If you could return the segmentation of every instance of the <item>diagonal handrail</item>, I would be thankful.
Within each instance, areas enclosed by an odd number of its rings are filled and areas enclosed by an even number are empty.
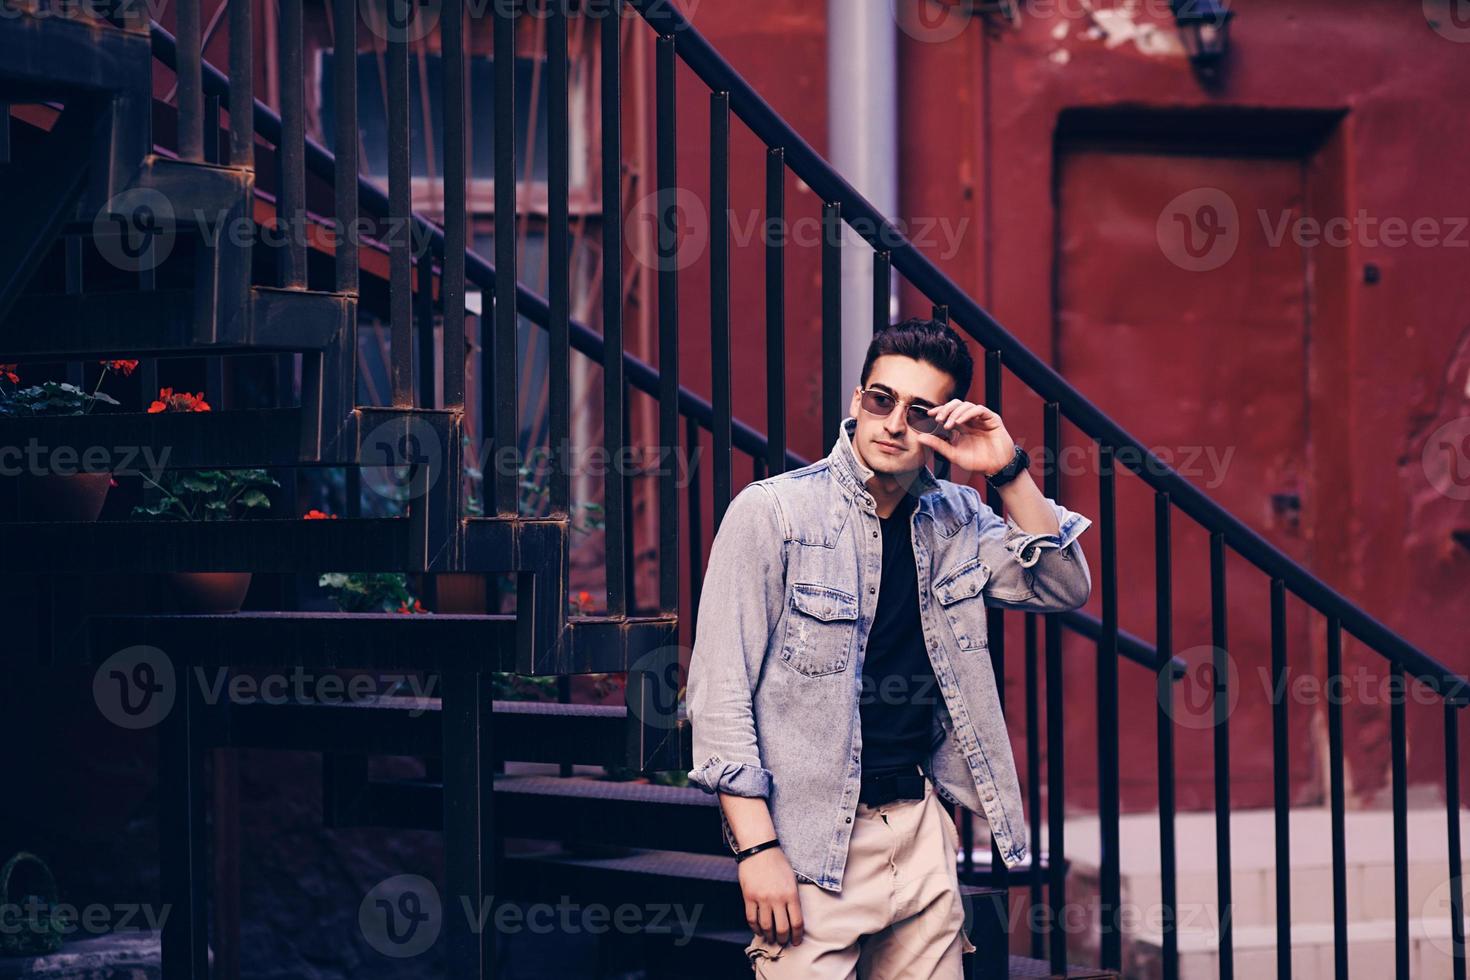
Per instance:
[[[660,35],[673,38],[676,55],[713,91],[728,92],[732,111],[770,148],[783,148],[787,166],[825,202],[839,204],[842,218],[876,250],[890,252],[892,266],[930,300],[948,307],[951,319],[987,349],[1000,351],[1005,366],[1043,399],[1057,404],[1062,414],[1088,436],[1113,449],[1116,459],[1157,491],[1164,492],[1185,513],[1209,531],[1220,533],[1232,549],[1319,611],[1338,620],[1345,630],[1462,707],[1470,682],[1409,642],[1285,554],[1166,464],[1034,354],[912,244],[906,236],[855,189],[784,120],[694,27],[685,15],[665,0],[627,0]]]

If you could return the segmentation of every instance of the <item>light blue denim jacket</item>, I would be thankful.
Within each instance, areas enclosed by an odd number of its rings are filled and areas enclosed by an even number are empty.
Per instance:
[[[733,497],[715,538],[703,586],[685,696],[696,765],[688,778],[707,792],[766,798],[783,851],[797,877],[839,894],[860,787],[862,666],[878,599],[882,540],[874,499],[864,486],[873,473],[857,456],[851,442],[857,419],[846,417],[828,457],[804,467],[751,483]],[[1084,605],[1092,589],[1088,568],[1077,538],[1092,522],[1052,502],[1061,534],[1031,535],[989,509],[975,488],[935,478],[925,465],[912,488],[920,497],[910,517],[922,627],[943,702],[937,704],[930,753],[922,767],[941,797],[985,816],[1007,867],[1026,861],[1029,843],[1016,768],[988,651],[985,605],[1050,612]],[[722,833],[733,852],[737,844],[722,811]]]

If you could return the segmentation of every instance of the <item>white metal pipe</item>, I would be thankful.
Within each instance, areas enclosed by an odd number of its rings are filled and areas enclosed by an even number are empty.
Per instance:
[[[898,217],[897,30],[892,0],[828,0],[828,157],[835,168],[887,218]],[[843,260],[843,412],[850,387],[857,384],[864,355],[873,334],[873,252],[850,228],[845,228]]]

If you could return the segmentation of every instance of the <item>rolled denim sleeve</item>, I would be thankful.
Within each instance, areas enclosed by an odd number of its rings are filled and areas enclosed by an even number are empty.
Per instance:
[[[761,763],[753,706],[753,694],[785,592],[785,536],[776,501],[767,486],[753,482],[733,497],[714,539],[702,587],[695,637],[686,684],[686,712],[692,728],[693,753],[697,766],[688,773],[691,783],[710,793],[769,798],[772,775]]]
[[[1067,509],[1048,497],[1047,502],[1056,517],[1059,529],[1058,534],[1037,534],[1024,531],[1009,516],[1003,519],[981,500],[978,491],[974,491],[980,525],[980,554],[991,573],[984,589],[989,605],[1043,612],[1059,612],[1078,608],[1086,603],[1091,593],[1090,572],[1078,538],[1092,523],[1090,519]]]

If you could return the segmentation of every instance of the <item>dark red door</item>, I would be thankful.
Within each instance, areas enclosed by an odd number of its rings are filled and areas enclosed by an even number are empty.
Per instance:
[[[1309,558],[1300,520],[1309,447],[1307,384],[1310,342],[1303,251],[1291,232],[1303,211],[1305,173],[1301,160],[1075,149],[1059,156],[1057,365],[1071,383],[1218,502],[1300,562]],[[1237,806],[1270,806],[1272,789],[1269,582],[1260,572],[1231,557],[1227,577],[1231,682],[1232,803]],[[1207,808],[1213,799],[1208,536],[1176,510],[1174,516],[1175,648],[1190,665],[1189,677],[1175,686],[1179,806]],[[1120,476],[1118,499],[1121,627],[1152,642],[1155,634],[1153,492],[1132,476]],[[1127,810],[1150,809],[1156,803],[1154,676],[1126,662],[1120,667],[1123,804]],[[1066,652],[1075,681],[1068,691],[1069,777],[1085,799],[1096,793],[1096,721],[1090,649],[1073,639]],[[1098,481],[1094,454],[1077,457],[1063,457],[1065,500],[1095,514]],[[1315,784],[1309,705],[1292,705],[1293,784]],[[1305,667],[1306,618],[1289,600],[1289,651]],[[1100,558],[1099,537],[1092,537],[1088,554]],[[1100,612],[1096,589],[1090,611]]]

